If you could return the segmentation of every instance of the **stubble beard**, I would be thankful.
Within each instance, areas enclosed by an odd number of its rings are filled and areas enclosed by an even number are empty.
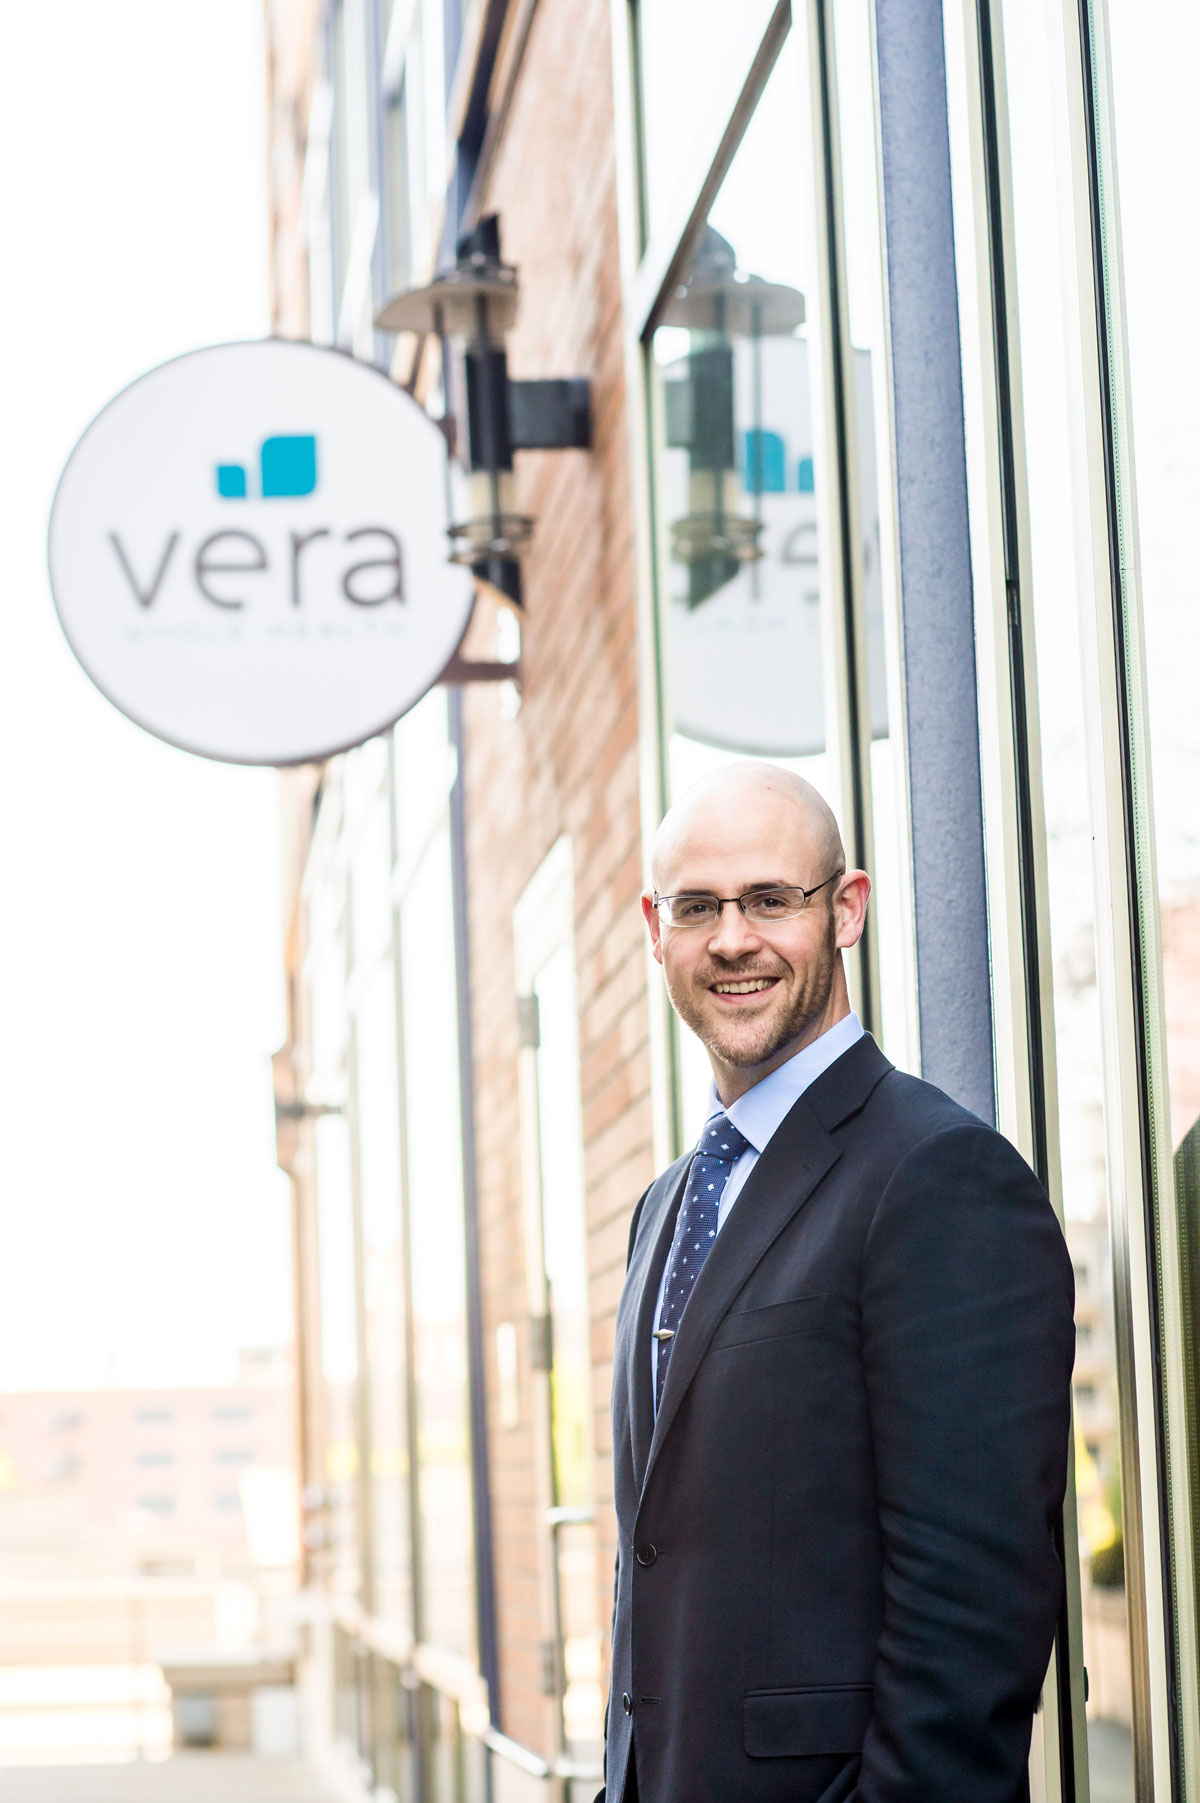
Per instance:
[[[669,969],[663,965],[669,995],[676,1012],[713,1058],[733,1068],[752,1068],[767,1062],[786,1046],[800,1040],[824,1014],[832,988],[837,959],[836,924],[832,909],[827,909],[823,935],[790,1006],[781,1017],[769,1009],[760,1021],[741,1021],[734,1015],[726,1022],[714,1019],[706,994],[712,982],[746,980],[754,976],[784,975],[784,970],[796,970],[795,966],[755,969],[752,964],[713,968],[683,984],[674,984]]]

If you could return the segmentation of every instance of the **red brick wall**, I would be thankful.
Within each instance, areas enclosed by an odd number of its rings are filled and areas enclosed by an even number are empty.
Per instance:
[[[562,832],[573,841],[600,1540],[599,1615],[607,1632],[614,1550],[608,1413],[613,1324],[623,1271],[629,1214],[652,1172],[648,1020],[639,897],[641,882],[634,577],[625,408],[608,0],[540,0],[481,210],[500,213],[504,256],[518,266],[524,301],[508,350],[514,377],[587,374],[592,383],[595,437],[592,451],[519,456],[519,507],[537,520],[526,572],[522,706],[515,720],[505,720],[498,695],[482,686],[467,692],[467,799],[477,1113],[487,1345],[493,1368],[496,1323],[526,1316],[518,1117],[516,992],[509,922],[521,889]],[[523,1342],[521,1427],[491,1432],[504,1729],[528,1745],[545,1743],[533,1455],[527,1341]],[[484,603],[477,631],[480,650],[488,643],[490,604]]]

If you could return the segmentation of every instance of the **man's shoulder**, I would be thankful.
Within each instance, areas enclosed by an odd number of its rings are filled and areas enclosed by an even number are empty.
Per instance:
[[[868,1107],[872,1128],[876,1131],[885,1131],[910,1148],[953,1129],[973,1130],[987,1135],[996,1133],[995,1129],[931,1082],[893,1067],[876,1086],[870,1097]]]
[[[994,1130],[934,1084],[893,1066],[869,1034],[864,1034],[822,1073],[802,1097],[826,1129],[837,1135],[844,1127],[853,1136],[864,1134],[872,1141],[892,1143],[901,1155],[926,1140],[957,1128],[992,1134]]]
[[[873,1092],[866,1125],[870,1144],[884,1154],[882,1175],[906,1187],[939,1178],[950,1180],[947,1194],[953,1194],[973,1179],[1010,1188],[1014,1183],[1018,1191],[1049,1206],[1042,1183],[1016,1146],[1006,1136],[931,1083],[894,1068]]]
[[[1042,1187],[1021,1154],[1004,1135],[932,1083],[891,1066],[870,1040],[857,1078],[860,1088],[870,1085],[868,1093],[855,1098],[859,1105],[844,1113],[827,1098],[821,1111],[844,1152],[856,1147],[855,1166],[865,1159],[876,1183],[886,1184],[898,1169],[933,1174],[940,1168],[1026,1177],[1039,1191]],[[826,1078],[835,1078],[836,1064]]]

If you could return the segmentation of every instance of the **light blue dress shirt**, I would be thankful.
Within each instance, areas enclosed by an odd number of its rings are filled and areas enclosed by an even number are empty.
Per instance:
[[[816,1039],[808,1044],[724,1110],[714,1084],[711,1088],[706,1123],[722,1111],[750,1144],[735,1162],[718,1206],[717,1232],[721,1230],[757,1161],[795,1102],[818,1077],[864,1035],[864,1028],[853,1010]],[[655,1331],[660,1322],[669,1258],[660,1283],[654,1318]],[[657,1393],[657,1363],[659,1342],[652,1338],[651,1355],[652,1395]]]

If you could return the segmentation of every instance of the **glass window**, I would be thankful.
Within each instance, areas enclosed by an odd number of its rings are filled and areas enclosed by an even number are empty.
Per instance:
[[[1009,84],[1014,219],[1032,591],[1040,704],[1039,709],[1063,1209],[1077,1285],[1076,1312],[1081,1331],[1075,1375],[1075,1456],[1084,1659],[1089,1681],[1087,1716],[1092,1795],[1116,1803],[1133,1803],[1131,1660],[1124,1576],[1121,1488],[1137,1480],[1121,1470],[1121,1381],[1115,1349],[1110,1206],[1106,1168],[1103,1082],[1084,679],[1079,632],[1079,606],[1090,605],[1089,574],[1077,562],[1075,475],[1083,468],[1085,428],[1068,359],[1071,309],[1077,305],[1059,250],[1074,228],[1063,212],[1054,121],[1068,112],[1059,64],[1052,55],[1044,10],[1032,0],[1016,0],[1004,10],[1006,66],[1022,76]]]
[[[375,1789],[373,1794],[379,1803],[413,1803],[413,1769],[412,1724],[414,1712],[414,1693],[404,1682],[399,1668],[388,1660],[372,1654],[370,1662],[373,1676],[372,1721],[373,1738],[372,1760]]]
[[[406,1331],[400,1175],[399,1100],[394,969],[389,958],[377,967],[362,995],[356,1022],[356,1115],[358,1128],[364,1274],[363,1283],[369,1382],[371,1519],[374,1612],[411,1628],[408,1486],[409,1478],[405,1340]]]
[[[737,90],[730,91],[731,79],[745,75],[774,8],[774,0],[743,0],[732,6],[725,0],[638,0],[637,17],[643,96],[644,148],[651,231],[656,229],[673,205],[685,205],[689,190],[693,192],[713,150],[708,141],[714,117],[731,110]]]
[[[377,960],[390,942],[392,925],[391,870],[391,831],[387,793],[380,793],[370,803],[357,826],[351,869],[353,957],[356,972],[361,973]]]
[[[670,785],[673,793],[725,762],[758,754],[785,763],[828,792],[824,705],[823,615],[817,489],[824,479],[812,402],[816,340],[808,325],[815,270],[812,197],[793,173],[807,168],[802,139],[800,33],[790,33],[675,292],[665,298],[650,342],[662,447],[655,484]],[[698,1130],[711,1079],[702,1046],[686,1033],[680,1037],[686,1137]],[[779,205],[780,173],[789,171],[789,206]]]
[[[411,286],[412,252],[408,152],[408,112],[405,82],[403,78],[396,93],[388,103],[384,122],[385,144],[385,177],[387,204],[386,221],[389,294]]]
[[[482,1742],[464,1729],[461,1708],[452,1698],[431,1688],[423,1688],[419,1698],[424,1721],[426,1781],[423,1803],[483,1803],[492,1793],[492,1779],[488,1769],[490,1763]]]
[[[453,767],[453,755],[448,736],[447,696],[444,689],[436,686],[394,728],[396,802],[399,830],[399,862],[407,869],[418,857],[431,831],[442,820]]]
[[[337,321],[348,265],[353,225],[352,216],[351,97],[348,84],[347,0],[337,0],[330,23],[331,83],[333,94],[333,129],[331,141],[331,177],[330,213],[334,263],[333,317]]]
[[[434,228],[440,226],[450,168],[446,129],[445,87],[446,75],[443,0],[415,0],[408,36],[403,76],[405,135],[404,163],[407,176],[407,221],[411,262],[408,280],[420,280],[431,272],[431,259],[435,246]]]
[[[355,1287],[353,1205],[348,1124],[342,1115],[325,1115],[315,1123],[321,1366],[323,1389],[325,1483],[327,1502],[331,1580],[335,1589],[356,1592],[359,1582],[358,1482],[360,1466],[356,1413],[358,1365]]]
[[[534,979],[539,1021],[537,1068],[543,1247],[552,1318],[555,1503],[565,1505],[589,1503],[592,1492],[586,1254],[578,1057],[578,1029],[573,962],[569,948],[563,945],[550,958]]]
[[[307,965],[311,1018],[313,1089],[323,1102],[339,1099],[345,1089],[345,1052],[348,1020],[345,999],[347,976],[347,948],[343,925],[346,886],[337,871],[326,868],[323,859],[318,863],[310,909],[311,945]]]
[[[552,1355],[550,1379],[554,1507],[588,1513],[593,1507],[592,1433],[594,1429],[591,1372],[575,969],[569,943],[555,950],[536,975],[533,986],[538,1005],[537,1089],[543,1245]],[[554,1563],[562,1669],[563,1740],[567,1753],[576,1760],[599,1759],[603,1736],[601,1641],[596,1618],[597,1575],[594,1524],[589,1520],[558,1519],[554,1531]]]
[[[421,45],[422,77],[426,96],[425,125],[427,137],[425,158],[426,190],[423,198],[428,216],[439,224],[445,197],[449,168],[446,122],[446,59],[445,0],[418,0],[417,11],[420,17],[419,37],[414,33],[414,41]]]
[[[1192,1518],[1172,1523],[1176,1536],[1191,1534],[1193,1561],[1200,1552],[1200,1033],[1200,819],[1195,800],[1200,771],[1200,717],[1196,705],[1196,673],[1200,666],[1200,533],[1194,501],[1200,476],[1200,438],[1196,423],[1200,368],[1194,313],[1200,301],[1200,229],[1192,194],[1194,81],[1200,62],[1200,15],[1182,0],[1165,0],[1143,14],[1126,0],[1108,0],[1132,444],[1118,446],[1118,506],[1133,513],[1132,470],[1136,460],[1136,537],[1131,516],[1123,522],[1122,552],[1128,590],[1140,583],[1141,619],[1130,631],[1144,630],[1148,744],[1134,744],[1135,765],[1153,775],[1153,850],[1139,839],[1139,901],[1144,939],[1153,958],[1156,938],[1161,957],[1163,1017],[1155,1022],[1157,971],[1150,971],[1149,1018],[1165,1038],[1166,1072],[1151,1066],[1151,1106],[1159,1142],[1171,1149],[1184,1288],[1182,1314]],[[1195,1648],[1184,1654],[1180,1722],[1188,1764],[1200,1760],[1194,1689]],[[1194,1634],[1199,1594],[1175,1599],[1184,1640]],[[1161,1204],[1169,1206],[1170,1168],[1159,1176]]]
[[[365,1751],[364,1744],[360,1687],[361,1668],[368,1655],[338,1623],[332,1627],[333,1671],[333,1707],[334,1729],[337,1739],[351,1754],[360,1755]]]
[[[405,166],[407,181],[407,212],[410,256],[409,284],[419,281],[424,274],[422,259],[427,229],[426,106],[427,98],[423,61],[421,9],[417,7],[414,11],[404,68],[405,116],[406,131]]]
[[[881,1040],[887,1054],[903,1068],[916,1068],[917,1048],[912,1042],[909,853],[903,738],[890,732],[886,670],[899,667],[899,607],[894,508],[895,480],[891,456],[891,413],[881,196],[879,178],[871,12],[857,0],[837,0],[833,12],[846,302],[854,376],[854,429],[858,481],[859,573],[865,620],[868,700],[871,728],[870,771],[872,815],[872,913],[878,944]]]
[[[475,1653],[474,1571],[463,1198],[457,1023],[453,999],[455,961],[449,835],[444,822],[421,858],[403,900],[401,915],[405,1095],[419,1462],[421,1576],[424,1638],[469,1657]]]

